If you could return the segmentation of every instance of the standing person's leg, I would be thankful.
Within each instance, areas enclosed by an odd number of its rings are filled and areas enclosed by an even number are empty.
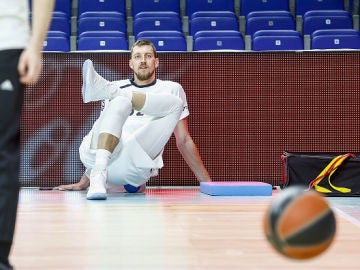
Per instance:
[[[19,82],[19,77],[17,69],[18,60],[21,50],[12,50],[10,51],[4,51],[0,52],[0,263],[10,268],[8,259],[12,244],[15,226],[19,192],[19,179],[20,157],[20,127],[21,111],[23,100],[23,87]]]

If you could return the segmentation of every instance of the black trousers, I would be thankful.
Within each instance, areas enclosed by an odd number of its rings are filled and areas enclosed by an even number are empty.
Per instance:
[[[0,52],[0,259],[4,261],[8,258],[13,239],[17,211],[19,192],[20,147],[20,122],[24,91],[24,87],[19,81],[19,75],[17,70],[18,60],[22,50],[4,50]]]

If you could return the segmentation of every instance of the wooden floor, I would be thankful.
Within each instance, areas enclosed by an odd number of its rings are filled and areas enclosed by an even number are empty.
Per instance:
[[[278,192],[274,192],[273,196],[259,197],[219,197],[202,194],[197,188],[183,189],[148,189],[145,194],[124,194],[111,192],[107,201],[87,201],[83,192],[40,191],[36,189],[21,189],[17,225],[11,261],[18,270],[39,269],[49,270],[54,269],[97,269],[101,270],[114,269],[167,269],[214,269],[218,270],[235,269],[282,269],[291,270],[298,269],[315,270],[320,269],[333,270],[360,269],[360,198],[328,198],[337,216],[337,233],[335,242],[325,253],[314,259],[303,261],[297,261],[284,258],[273,250],[266,241],[262,229],[262,220],[264,211],[268,204]]]

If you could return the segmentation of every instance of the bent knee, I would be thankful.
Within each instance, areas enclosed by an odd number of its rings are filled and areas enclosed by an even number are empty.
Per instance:
[[[126,116],[130,114],[132,109],[132,106],[128,99],[122,96],[118,96],[114,98],[109,102],[109,104],[107,110],[111,115],[126,115]]]

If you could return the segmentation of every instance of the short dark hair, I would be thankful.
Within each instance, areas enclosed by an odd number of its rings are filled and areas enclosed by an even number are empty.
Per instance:
[[[148,45],[152,47],[155,57],[157,56],[157,54],[156,49],[154,45],[151,41],[143,39],[140,39],[136,41],[133,45],[130,51],[130,55],[132,56],[134,46],[135,47],[139,47],[146,46]]]

